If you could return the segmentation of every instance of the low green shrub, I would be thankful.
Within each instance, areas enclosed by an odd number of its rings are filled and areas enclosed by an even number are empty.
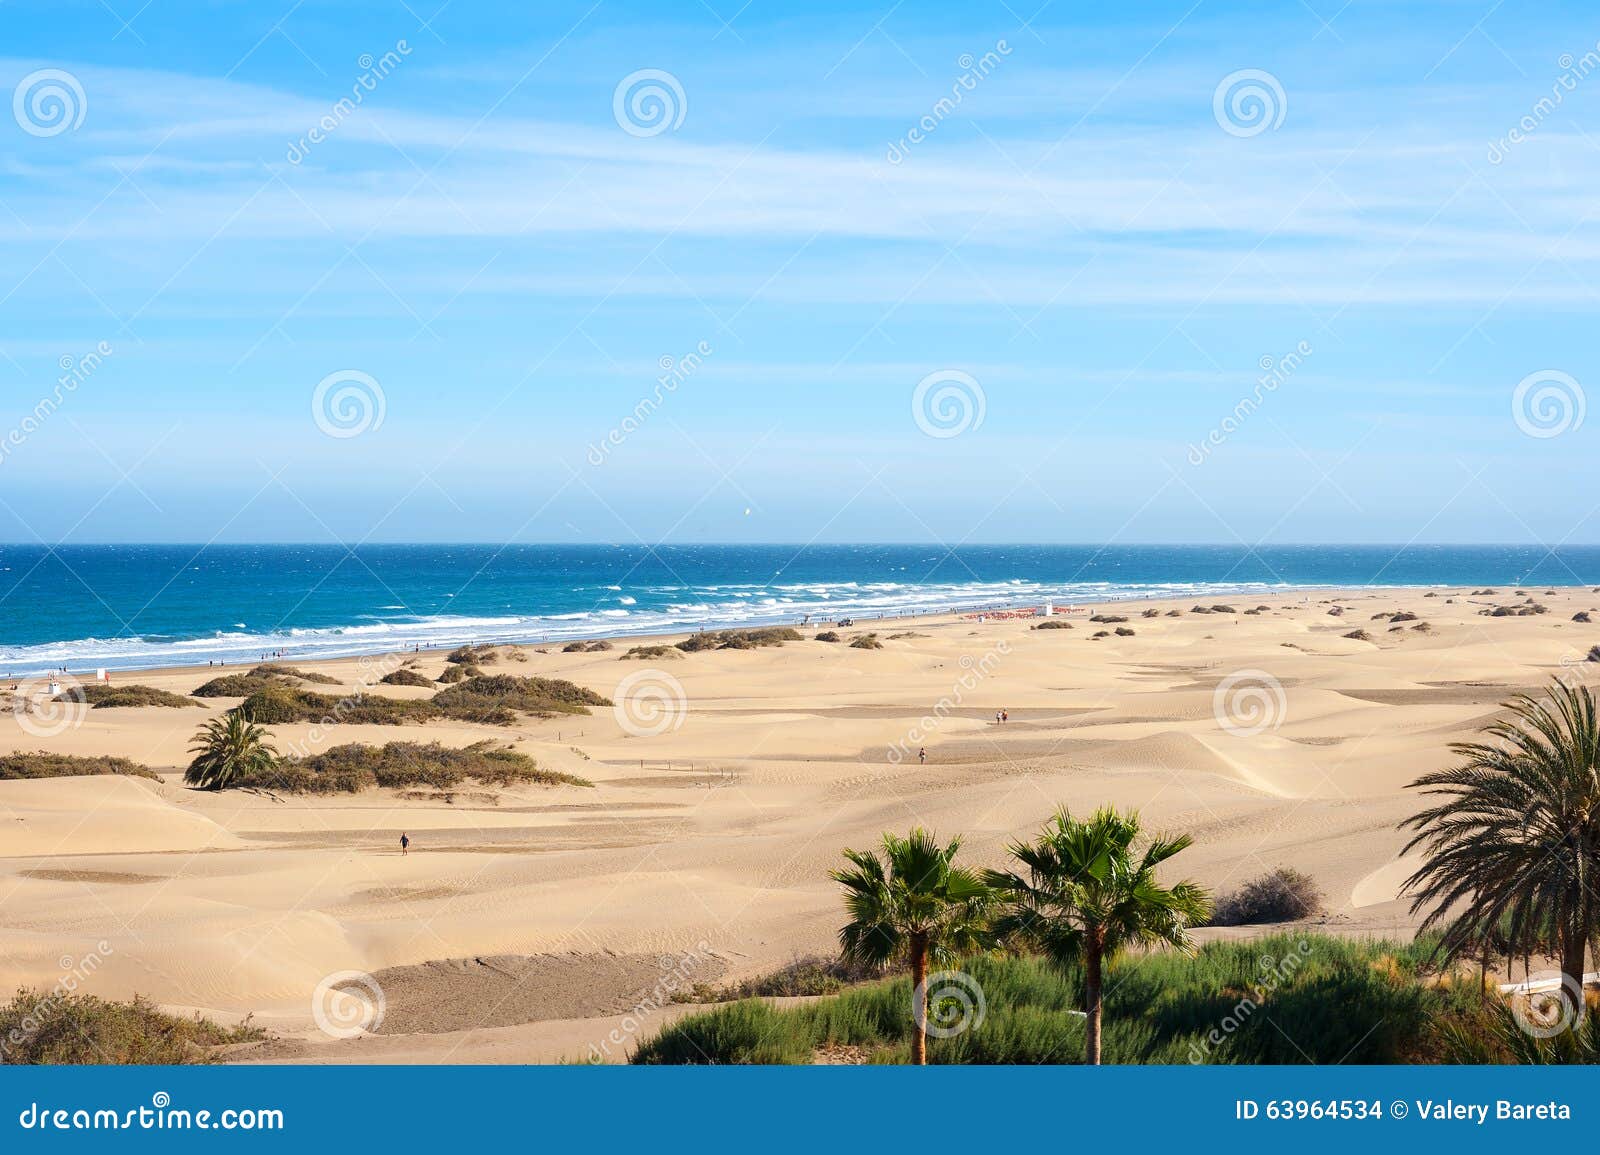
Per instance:
[[[685,653],[674,646],[654,644],[656,645],[634,646],[621,656],[619,660],[683,660]]]
[[[137,995],[131,1002],[114,1002],[75,992],[21,989],[8,1005],[0,1006],[0,1064],[33,1065],[176,1065],[214,1062],[215,1047],[264,1039],[265,1032],[246,1023],[236,1027],[224,1027],[197,1015],[189,1019],[159,1011],[153,1004]]]
[[[434,687],[434,682],[425,676],[413,670],[404,668],[391,672],[380,679],[380,684],[398,685],[415,687],[430,688]]]
[[[446,791],[468,781],[497,786],[521,784],[593,786],[589,780],[560,772],[540,769],[532,757],[487,741],[457,749],[439,744],[401,741],[378,746],[357,743],[337,746],[307,758],[282,761],[271,770],[238,781],[240,787],[313,794],[358,793],[367,789],[424,786]]]
[[[125,758],[110,756],[76,756],[41,751],[34,753],[19,752],[0,755],[0,780],[17,780],[104,775],[118,775],[133,776],[159,781],[159,776],[148,768]]]
[[[697,633],[677,644],[677,648],[685,652],[696,652],[715,649],[749,649],[763,647],[780,646],[786,642],[804,640],[797,630],[786,627],[768,627],[749,629],[734,629]]]
[[[164,690],[140,684],[119,685],[113,686],[100,683],[91,683],[72,688],[56,697],[57,702],[84,702],[92,708],[142,707],[151,706],[180,708],[196,706],[189,698]]]

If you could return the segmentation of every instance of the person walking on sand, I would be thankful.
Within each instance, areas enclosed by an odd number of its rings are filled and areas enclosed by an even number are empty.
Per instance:
[[[403,856],[408,855],[408,850],[410,841],[408,833],[403,832],[400,838],[400,844]]]
[[[919,763],[925,765],[927,758],[927,751],[925,746],[920,748],[918,753]]]
[[[1001,717],[1002,724],[1009,722],[1009,714],[1008,710],[1002,710]]]
[[[995,713],[995,722],[998,727],[1002,722],[1002,711],[998,710]]]

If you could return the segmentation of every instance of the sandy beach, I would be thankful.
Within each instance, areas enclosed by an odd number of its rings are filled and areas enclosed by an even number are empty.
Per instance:
[[[238,699],[193,699],[193,706],[90,709],[60,734],[40,738],[9,709],[0,715],[0,750],[122,755],[160,772],[161,782],[111,776],[0,783],[0,984],[45,987],[82,970],[82,990],[114,999],[142,994],[169,1008],[258,1022],[278,1038],[238,1058],[323,1062],[546,1062],[600,1053],[611,1060],[686,1007],[637,1008],[662,981],[720,983],[768,972],[800,955],[831,952],[841,910],[828,873],[842,850],[918,825],[966,836],[966,861],[997,866],[1010,839],[1034,832],[1057,805],[1138,807],[1150,826],[1194,834],[1183,870],[1221,891],[1284,864],[1313,875],[1327,896],[1330,931],[1410,936],[1416,924],[1396,890],[1410,870],[1396,824],[1421,807],[1407,782],[1450,761],[1449,747],[1497,714],[1498,702],[1562,676],[1595,685],[1600,667],[1583,659],[1600,636],[1573,614],[1600,608],[1600,592],[1502,588],[1495,595],[1444,589],[1298,591],[1230,601],[1237,612],[1194,613],[1194,601],[1114,603],[1062,618],[1072,629],[1035,629],[1038,619],[950,617],[856,624],[836,643],[807,640],[769,649],[698,651],[674,660],[621,661],[633,638],[604,653],[525,647],[494,671],[569,679],[619,702],[585,717],[524,719],[514,726],[272,726],[280,750],[418,738],[462,746],[491,737],[593,784],[305,796],[189,790],[180,780],[194,730]],[[385,995],[377,1034],[334,1039],[312,1013],[318,985],[349,971],[372,977]],[[443,652],[295,663],[354,689],[406,660],[430,678],[443,671]],[[116,681],[187,693],[219,671],[203,667],[116,675]],[[1531,598],[1549,612],[1492,618],[1481,611]],[[373,693],[426,698],[428,689],[381,685]],[[852,648],[849,639],[875,630],[881,649]],[[1128,620],[1093,624],[1091,612]]]

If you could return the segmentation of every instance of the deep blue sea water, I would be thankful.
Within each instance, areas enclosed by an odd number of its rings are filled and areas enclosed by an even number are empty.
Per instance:
[[[354,549],[319,545],[141,546],[0,546],[0,674],[24,675],[57,666],[122,669],[256,659],[270,649],[301,659],[485,640],[556,641],[583,636],[641,634],[704,627],[904,614],[950,608],[1092,601],[1127,597],[1341,586],[1600,585],[1600,547],[1474,546],[1277,546],[962,546],[753,546],[373,545]]]

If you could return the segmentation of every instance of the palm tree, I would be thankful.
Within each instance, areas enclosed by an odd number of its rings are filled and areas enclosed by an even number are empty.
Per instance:
[[[914,1064],[926,1065],[926,985],[930,960],[944,966],[957,955],[980,947],[992,895],[976,872],[952,865],[962,841],[958,838],[941,847],[934,835],[919,828],[903,838],[887,833],[882,836],[882,858],[874,851],[844,850],[851,867],[830,872],[830,876],[845,888],[845,906],[852,920],[838,932],[845,958],[877,968],[900,958],[910,963],[914,988],[912,1054]]]
[[[1139,850],[1134,849],[1142,831],[1137,813],[1103,808],[1086,821],[1076,820],[1062,807],[1034,843],[1016,842],[1009,848],[1027,874],[989,871],[984,880],[1002,896],[1006,907],[992,928],[997,938],[1033,949],[1064,970],[1081,962],[1085,976],[1086,1062],[1097,1066],[1101,1060],[1103,965],[1128,945],[1165,943],[1185,952],[1193,950],[1188,928],[1209,918],[1211,903],[1205,890],[1187,880],[1166,888],[1157,883],[1156,868],[1192,844],[1190,835],[1152,838]]]
[[[271,771],[278,763],[278,752],[267,740],[267,732],[242,711],[233,710],[206,723],[196,734],[189,751],[197,754],[185,772],[184,780],[187,784],[213,790],[225,789],[247,776]]]
[[[1443,926],[1443,951],[1455,958],[1475,948],[1475,928],[1502,926],[1507,953],[1528,956],[1554,948],[1559,954],[1567,1002],[1581,1001],[1586,950],[1600,945],[1600,726],[1590,689],[1556,682],[1539,701],[1524,694],[1506,704],[1511,716],[1485,727],[1482,733],[1493,741],[1452,744],[1462,764],[1419,777],[1411,787],[1448,798],[1402,824],[1417,831],[1404,852],[1422,847],[1429,857],[1404,888],[1414,893],[1413,912],[1430,907],[1423,929]],[[1569,1008],[1581,1016],[1581,1004]]]

